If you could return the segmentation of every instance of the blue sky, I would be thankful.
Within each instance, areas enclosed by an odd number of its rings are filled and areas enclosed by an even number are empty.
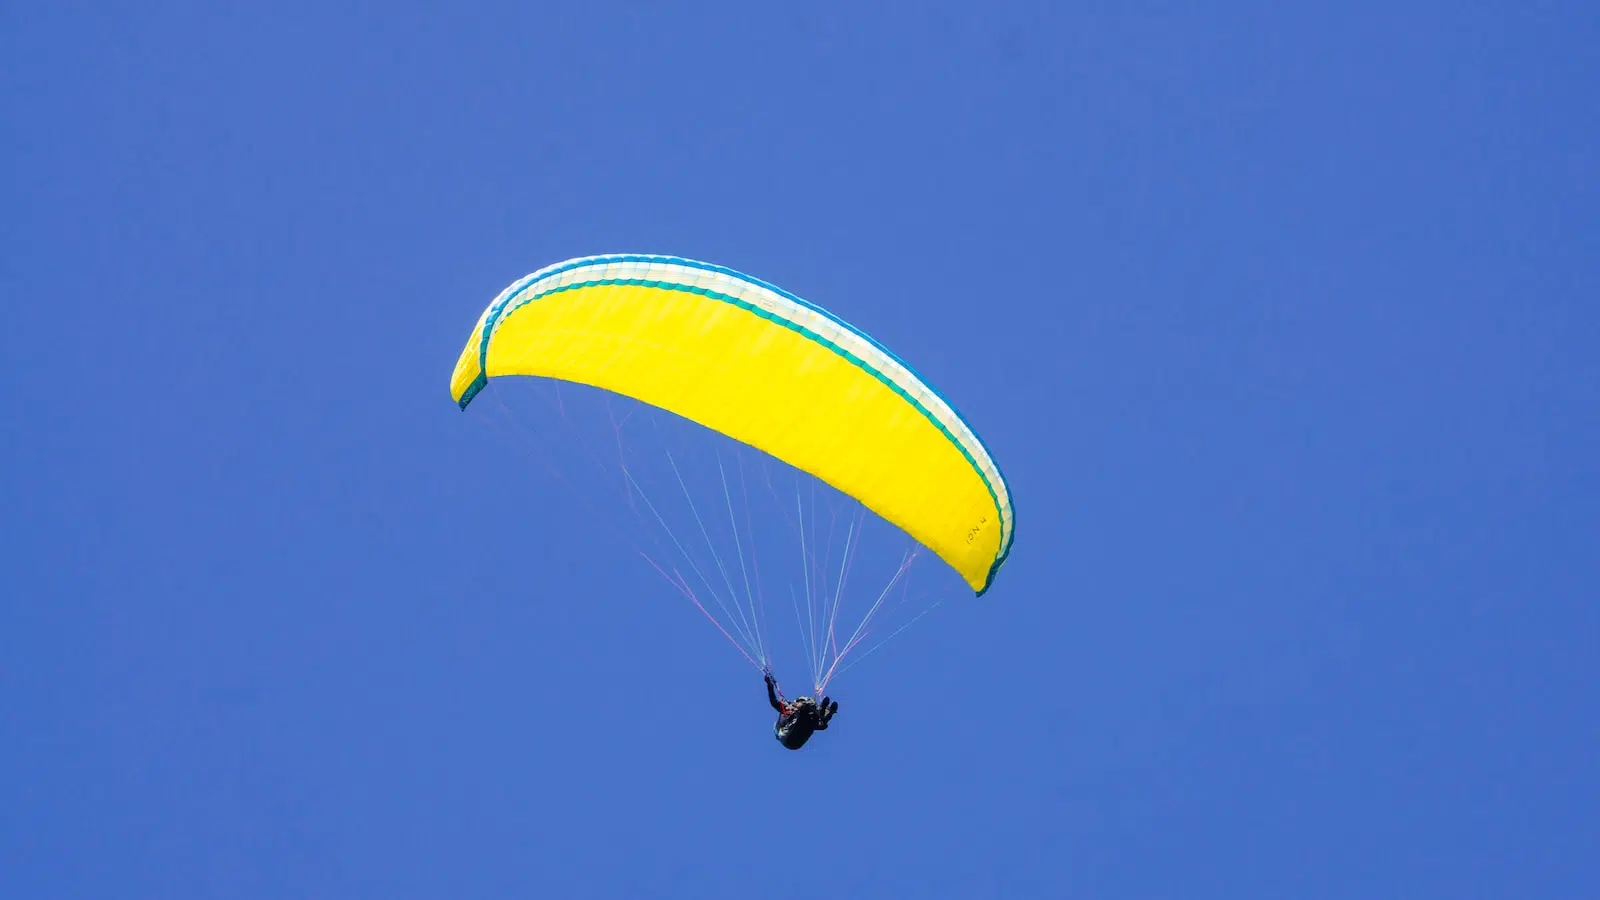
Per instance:
[[[595,897],[1574,898],[1599,896],[1600,374],[1600,149],[1594,113],[1600,7],[1582,3],[904,4],[436,4],[11,4],[1,18],[5,424],[0,652],[0,894],[9,897]],[[840,682],[836,726],[797,755],[775,746],[759,679],[710,627],[496,431],[449,402],[447,376],[476,314],[511,279],[562,258],[614,250],[686,254],[751,272],[836,311],[911,361],[971,419],[1008,474],[1020,509],[1016,551],[988,596],[946,603]]]

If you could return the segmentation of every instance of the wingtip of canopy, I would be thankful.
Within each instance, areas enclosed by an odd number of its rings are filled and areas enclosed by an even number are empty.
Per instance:
[[[465,411],[474,398],[487,386],[488,380],[486,375],[481,370],[463,392],[457,402],[460,410]]]
[[[976,597],[982,597],[989,591],[993,584],[998,572],[1006,561],[1011,549],[1010,540],[1001,555],[994,561],[987,574],[983,584],[976,592]]]

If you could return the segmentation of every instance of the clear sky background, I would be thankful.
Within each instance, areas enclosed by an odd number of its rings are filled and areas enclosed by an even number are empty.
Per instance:
[[[4,424],[0,588],[0,896],[11,898],[541,897],[1590,898],[1600,895],[1600,341],[1600,6],[1592,3],[588,3],[9,3],[0,18]],[[1017,546],[991,593],[940,608],[838,684],[840,719],[800,754],[776,746],[759,680],[711,628],[471,410],[459,413],[445,391],[451,366],[479,310],[514,277],[570,256],[615,251],[673,252],[740,268],[831,308],[911,361],[969,417],[1004,467],[1019,501]]]

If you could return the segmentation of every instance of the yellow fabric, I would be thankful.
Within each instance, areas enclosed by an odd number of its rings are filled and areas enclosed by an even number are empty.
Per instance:
[[[584,285],[511,307],[493,326],[486,376],[544,376],[595,386],[671,411],[764,451],[831,484],[906,531],[954,567],[975,590],[983,591],[1000,550],[1001,514],[973,463],[932,420],[865,367],[815,338],[725,300],[686,291],[639,285]],[[481,335],[487,312],[464,349],[452,377],[452,393],[459,402],[478,376]]]
[[[474,329],[459,357],[452,374],[451,383],[451,396],[459,404],[479,373],[479,358],[483,322],[481,318],[479,323]]]

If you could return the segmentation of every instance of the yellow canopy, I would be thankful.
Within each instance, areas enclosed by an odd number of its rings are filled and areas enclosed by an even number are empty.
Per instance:
[[[979,595],[987,590],[1013,542],[1013,509],[1005,479],[977,436],[946,401],[894,355],[862,332],[782,289],[720,266],[668,256],[605,255],[572,260],[544,268],[513,283],[486,308],[454,367],[450,393],[463,410],[492,377],[515,375],[548,377],[599,387],[675,413],[770,454],[836,487],[911,535],[955,568]]]

